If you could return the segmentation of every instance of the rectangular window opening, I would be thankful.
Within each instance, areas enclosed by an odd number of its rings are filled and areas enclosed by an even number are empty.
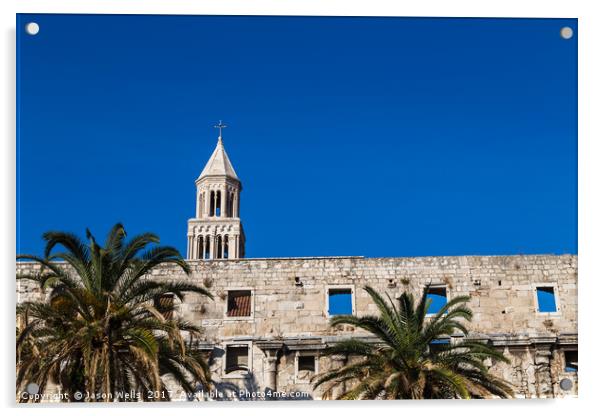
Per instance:
[[[250,290],[239,290],[235,291],[229,291],[227,301],[227,317],[250,317],[252,308],[251,309],[252,294]]]
[[[343,289],[329,289],[328,294],[328,312],[329,316],[344,315],[350,315],[353,313],[352,296],[352,290],[349,288],[345,288]]]
[[[547,313],[553,312],[557,312],[557,309],[555,297],[554,288],[546,286],[544,287],[537,287],[536,291],[537,291],[538,312]]]
[[[231,373],[237,371],[248,371],[249,359],[249,350],[248,346],[227,346],[226,351],[226,373]]]
[[[154,298],[154,307],[162,314],[164,318],[168,320],[173,319],[174,309],[174,294],[162,294]]]
[[[439,338],[441,339],[436,339],[430,342],[429,346],[432,351],[442,351],[447,349],[450,345],[450,339],[448,338]]]
[[[577,372],[578,370],[578,351],[574,350],[574,351],[564,351],[565,368],[565,372]]]
[[[311,382],[312,377],[316,374],[316,357],[312,355],[301,355],[297,357],[297,381],[302,382]]]
[[[430,304],[428,305],[427,314],[435,314],[439,312],[444,306],[447,302],[447,292],[446,287],[429,287],[427,294],[427,300],[430,300]]]

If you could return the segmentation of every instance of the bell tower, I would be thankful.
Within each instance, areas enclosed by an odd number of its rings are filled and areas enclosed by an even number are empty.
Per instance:
[[[224,148],[222,136],[223,129],[227,126],[220,121],[215,127],[220,130],[216,147],[200,175],[196,180],[196,217],[188,220],[188,233],[187,258],[192,260],[235,259],[244,257],[245,236],[240,218],[240,194],[242,186]]]

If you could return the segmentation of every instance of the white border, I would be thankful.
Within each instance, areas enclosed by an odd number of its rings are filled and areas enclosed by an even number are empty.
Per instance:
[[[172,0],[168,2],[163,0],[89,0],[85,1],[77,0],[20,0],[16,9],[22,13],[104,13],[127,14],[227,14],[250,15],[288,15],[405,16],[482,17],[579,17],[588,4],[584,2],[577,5],[558,0],[533,0],[529,2],[518,0],[508,0],[495,4],[491,1],[487,2],[476,0],[458,0],[451,2],[446,0],[400,1],[374,0],[367,2],[359,0],[255,0],[251,2],[247,0]]]
[[[381,412],[394,411],[403,406],[406,411],[424,411],[426,407],[449,414],[480,415],[485,411],[492,415],[503,415],[522,410],[534,412],[545,411],[547,415],[563,415],[584,412],[599,407],[599,376],[602,372],[602,360],[593,358],[599,354],[597,346],[602,345],[602,333],[597,330],[597,295],[602,289],[598,257],[602,249],[602,199],[597,178],[602,177],[602,143],[602,118],[598,116],[602,111],[602,57],[599,51],[599,41],[602,37],[602,15],[597,1],[588,0],[489,0],[423,0],[419,1],[355,0],[189,0],[85,0],[22,0],[0,2],[3,33],[1,70],[4,96],[0,102],[4,140],[0,141],[2,159],[0,190],[6,201],[2,206],[2,232],[0,251],[0,263],[4,266],[5,286],[3,291],[5,312],[3,322],[4,338],[2,355],[2,392],[12,392],[14,388],[14,283],[10,277],[14,275],[15,233],[15,75],[14,63],[15,49],[15,12],[73,13],[252,14],[315,14],[346,15],[516,17],[579,17],[579,23],[579,253],[579,326],[581,362],[588,362],[579,371],[579,400],[539,401],[541,400],[448,402],[419,401],[398,403],[390,402],[312,402],[251,404],[191,403],[175,410],[179,413],[199,414],[199,406],[216,405],[220,408],[203,410],[240,416],[241,410],[260,407],[262,415],[282,415],[284,405],[289,416],[324,410],[331,413],[334,408],[344,408],[346,412],[365,413],[367,409],[376,408]],[[150,413],[163,414],[170,406],[143,404],[129,407],[129,412],[146,416]],[[8,415],[16,413],[13,394],[3,394],[2,399]],[[86,405],[86,414],[106,416],[107,407]],[[46,407],[27,407],[26,414],[49,414],[55,411]],[[62,414],[81,414],[83,404],[60,408]]]

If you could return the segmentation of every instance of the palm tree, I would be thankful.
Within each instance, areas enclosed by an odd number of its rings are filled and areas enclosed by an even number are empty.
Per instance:
[[[506,398],[514,396],[509,383],[490,374],[483,362],[488,359],[509,362],[502,354],[484,343],[465,339],[453,344],[443,341],[458,332],[466,336],[468,332],[460,319],[471,321],[472,313],[466,306],[469,297],[458,297],[446,303],[439,312],[432,317],[426,317],[430,301],[427,297],[428,287],[424,291],[420,300],[416,306],[412,294],[403,293],[399,299],[399,307],[389,298],[387,303],[372,287],[364,287],[379,310],[379,316],[336,316],[331,319],[331,326],[347,324],[366,330],[375,337],[376,342],[350,338],[339,342],[325,350],[326,356],[341,355],[348,357],[347,364],[338,369],[334,369],[314,377],[314,387],[323,386],[325,398],[333,392],[333,388],[347,383],[351,385],[347,391],[339,394],[337,399],[412,399],[445,398],[479,398],[491,396]]]
[[[88,392],[91,396],[83,398],[88,401],[169,400],[162,376],[169,376],[188,393],[193,393],[198,384],[208,388],[211,381],[207,362],[194,347],[201,333],[201,328],[173,316],[174,304],[165,300],[175,297],[183,301],[185,293],[190,292],[213,298],[205,288],[184,281],[176,282],[148,278],[151,271],[164,264],[175,264],[188,275],[190,268],[174,247],[151,245],[158,244],[160,238],[149,232],[134,237],[127,241],[124,227],[117,223],[111,230],[103,247],[97,243],[93,235],[87,230],[87,245],[73,234],[62,232],[46,232],[43,237],[46,241],[44,257],[21,255],[17,259],[34,261],[40,265],[40,272],[16,277],[35,281],[45,290],[50,290],[46,301],[21,303],[16,310],[23,325],[17,332],[17,389],[22,392],[29,383],[37,383],[42,394],[51,380],[59,385],[72,401],[76,392]],[[63,246],[64,251],[53,254],[55,247]],[[134,392],[128,397],[124,397],[123,392]]]

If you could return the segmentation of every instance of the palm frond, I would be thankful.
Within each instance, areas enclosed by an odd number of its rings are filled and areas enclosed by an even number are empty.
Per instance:
[[[386,300],[371,287],[364,288],[378,308],[379,316],[337,316],[331,319],[331,326],[346,324],[365,330],[375,338],[375,342],[351,338],[342,340],[328,347],[323,353],[327,356],[342,355],[348,359],[342,367],[329,369],[311,379],[314,389],[321,388],[325,397],[330,396],[334,390],[339,385],[339,399],[378,399],[465,398],[488,396],[512,397],[512,385],[491,375],[483,362],[487,359],[507,361],[503,354],[485,343],[467,339],[451,344],[432,344],[438,340],[460,334],[467,336],[468,328],[463,322],[470,322],[473,313],[466,305],[469,297],[457,297],[446,303],[438,313],[426,319],[429,303],[427,286],[416,304],[411,293],[405,292],[398,299],[398,309],[390,297]]]
[[[158,296],[169,293],[182,300],[190,292],[212,299],[212,295],[206,288],[185,282],[151,279],[151,271],[165,264],[175,265],[188,274],[191,270],[175,248],[162,246],[148,248],[150,244],[158,244],[159,238],[149,232],[127,240],[124,225],[116,224],[109,233],[104,246],[100,245],[90,231],[86,230],[87,244],[71,233],[50,232],[43,235],[47,242],[44,257],[29,255],[18,256],[18,260],[29,260],[42,265],[38,273],[17,275],[17,279],[27,279],[51,291],[45,301],[23,303],[16,309],[24,324],[17,332],[17,388],[24,389],[24,383],[37,382],[43,394],[50,379],[60,383],[65,392],[85,391],[108,394],[126,390],[140,392],[143,400],[155,400],[144,393],[150,390],[165,391],[165,385],[160,377],[169,375],[188,392],[199,383],[208,387],[211,382],[211,373],[204,357],[191,350],[192,346],[187,340],[201,335],[203,329],[178,317],[167,317],[166,312],[173,311],[174,306],[159,310],[153,306],[153,300]],[[64,251],[56,251],[60,245]]]

